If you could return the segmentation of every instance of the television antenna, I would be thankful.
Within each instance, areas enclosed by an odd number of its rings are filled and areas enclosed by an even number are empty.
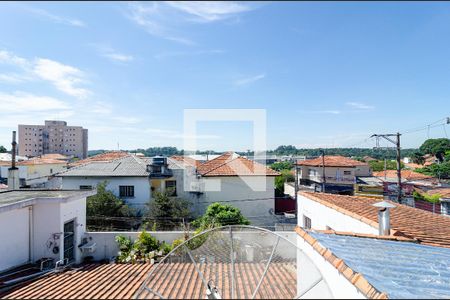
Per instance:
[[[253,226],[239,225],[230,225],[207,230],[187,240],[175,248],[157,264],[153,267],[145,280],[134,296],[135,299],[157,298],[162,299],[292,299],[321,295],[327,298],[332,296],[327,283],[321,273],[310,259],[296,244],[296,236],[291,240],[274,232]]]

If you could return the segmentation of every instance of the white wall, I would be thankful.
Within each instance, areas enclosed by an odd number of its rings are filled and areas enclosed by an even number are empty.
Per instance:
[[[19,209],[11,211],[7,211],[0,214],[0,271],[26,263],[29,259],[29,211],[27,207]]]
[[[33,246],[33,260],[35,261],[41,258],[46,257],[55,259],[55,261],[59,260],[62,247],[62,234],[58,234],[63,231],[60,225],[60,203],[56,201],[53,203],[38,203],[33,206]],[[56,244],[60,250],[59,254],[55,254],[51,251]]]
[[[253,182],[255,182],[262,179],[266,184],[265,191],[255,191],[242,180],[238,177],[234,176],[228,177],[203,177],[206,183],[210,180],[220,180],[220,189],[217,191],[205,191],[201,197],[193,203],[198,207],[197,213],[203,214],[209,204],[216,202],[221,202],[232,205],[240,209],[244,216],[251,217],[271,216],[269,210],[274,209],[274,198],[275,194],[274,187],[274,177],[251,176],[247,179]],[[250,201],[248,199],[256,199]]]
[[[343,231],[359,233],[374,234],[378,234],[378,229],[371,226],[363,222],[330,208],[299,194],[298,197],[298,207],[299,211],[298,216],[298,224],[300,227],[304,227],[303,220],[303,216],[309,217],[311,220],[311,225],[312,229],[325,230],[327,226],[336,231]]]
[[[111,191],[119,198],[119,186],[123,186],[127,185],[134,186],[135,198],[123,198],[127,204],[133,207],[140,209],[145,208],[145,204],[151,199],[150,183],[148,177],[62,177],[62,189],[79,189],[81,185],[89,185],[95,188],[97,184],[102,182],[106,180],[108,181],[107,189]]]
[[[61,203],[60,210],[61,214],[60,225],[63,231],[64,227],[64,224],[74,219],[75,223],[75,235],[74,239],[75,249],[75,260],[81,263],[82,253],[78,247],[81,243],[82,236],[86,233],[86,202],[85,198],[81,198],[83,199],[79,199],[64,203]],[[61,260],[63,257],[62,252],[61,253]],[[62,251],[64,250],[62,246],[61,248]]]

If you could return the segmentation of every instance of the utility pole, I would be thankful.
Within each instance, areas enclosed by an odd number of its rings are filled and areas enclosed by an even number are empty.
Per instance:
[[[325,154],[324,150],[321,150],[322,158],[322,170],[323,174],[322,179],[322,192],[325,193],[326,180],[325,171]]]
[[[396,150],[397,170],[397,185],[398,189],[397,202],[401,204],[402,198],[402,194],[401,173],[401,157],[400,138],[401,134],[399,133],[395,133],[397,134],[374,134],[370,137],[376,137],[377,141],[376,142],[378,148],[379,146],[379,139],[382,138],[388,141],[396,146]],[[393,141],[392,137],[396,137],[395,141],[394,139]]]
[[[298,218],[298,192],[299,188],[298,179],[298,163],[296,159],[294,164],[295,168],[295,212]]]

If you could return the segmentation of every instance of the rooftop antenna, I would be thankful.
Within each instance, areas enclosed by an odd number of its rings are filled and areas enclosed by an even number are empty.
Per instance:
[[[17,167],[16,166],[16,148],[17,144],[16,139],[16,131],[12,131],[12,141],[11,146],[12,144],[11,156],[12,154],[11,161],[11,166],[8,170],[8,189],[11,190],[19,189],[19,171]]]
[[[249,299],[300,298],[320,292],[332,296],[330,289],[322,274],[312,261],[295,243],[272,231],[254,226],[240,225],[228,225],[207,230],[186,240],[175,248],[156,265],[151,269],[147,277],[133,298],[138,299],[158,298],[163,299]],[[291,280],[283,280],[279,274],[283,274]],[[189,283],[183,280],[189,276]],[[279,293],[272,293],[277,289]]]

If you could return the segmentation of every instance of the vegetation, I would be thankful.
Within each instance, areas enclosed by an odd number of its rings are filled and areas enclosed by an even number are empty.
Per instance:
[[[7,153],[8,152],[6,148],[4,146],[0,145],[0,153]]]
[[[446,152],[450,150],[450,139],[446,138],[440,138],[436,139],[429,139],[427,140],[421,145],[419,149],[422,154],[429,154],[435,156],[440,162],[444,162]]]
[[[411,155],[412,162],[417,164],[422,165],[425,163],[425,158],[424,158],[422,153],[419,151],[415,152]]]
[[[110,191],[106,189],[107,182],[105,181],[97,185],[97,194],[87,198],[86,210],[88,230],[108,230],[116,227],[119,225],[124,226],[128,228],[133,226],[133,218],[128,218],[124,220],[112,220],[115,218],[131,217],[135,215],[135,211],[125,204],[124,201],[118,198]]]
[[[187,200],[174,197],[171,197],[174,191],[169,189],[164,192],[155,192],[152,201],[151,199],[147,205],[148,207],[148,211],[145,216],[145,217],[151,220],[154,220],[152,225],[153,225],[154,230],[170,230],[182,223],[183,219],[189,219],[191,215],[191,202],[187,201]]]
[[[119,251],[115,262],[122,263],[128,263],[149,262],[153,258],[160,257],[170,252],[172,247],[164,242],[159,242],[156,238],[152,236],[146,231],[142,231],[133,243],[130,238],[122,235],[116,236],[116,241],[119,247]]]
[[[292,171],[288,170],[284,169],[286,170],[281,170],[281,175],[276,177],[275,180],[275,194],[277,197],[281,197],[284,196],[284,183],[287,182],[295,182],[295,176],[290,172]]]
[[[272,169],[279,172],[283,170],[291,170],[294,166],[292,162],[287,161],[284,161],[280,162],[276,162],[269,166]]]
[[[433,164],[429,166],[426,166],[422,168],[415,169],[415,171],[423,174],[428,175],[439,178],[450,178],[450,161],[445,161],[439,164]]]
[[[233,206],[225,204],[221,204],[216,202],[208,206],[208,207],[204,215],[192,222],[193,226],[202,230],[213,227],[218,227],[228,225],[246,225],[250,224],[250,221],[242,215],[241,211],[237,208]]]
[[[416,191],[413,191],[413,196],[415,200],[420,200],[429,202],[434,204],[440,202],[441,195],[437,194],[431,195],[429,195],[425,193],[420,193]]]
[[[380,171],[384,171],[384,164],[385,166],[384,160],[376,160],[372,161],[369,161],[368,163],[371,168],[374,172]],[[389,170],[396,170],[397,168],[397,162],[393,160],[387,160],[386,165],[386,169]],[[405,168],[404,167],[404,165],[401,161],[401,169]]]
[[[107,181],[97,184],[97,194],[87,198],[87,216],[99,216],[118,217],[122,217],[133,216],[134,211],[124,203],[124,201],[118,198],[110,191],[106,189]]]

